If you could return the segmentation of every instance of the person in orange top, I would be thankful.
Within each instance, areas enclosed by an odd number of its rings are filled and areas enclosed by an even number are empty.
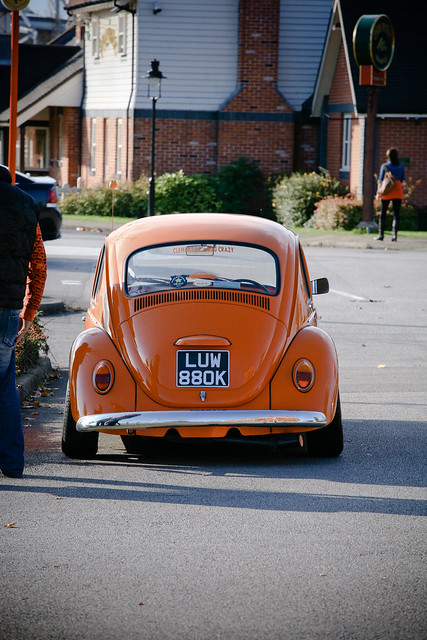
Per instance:
[[[19,399],[16,388],[15,371],[15,346],[29,330],[42,298],[46,277],[46,256],[38,220],[39,212],[37,204],[33,198],[12,184],[12,178],[8,168],[0,164],[0,469],[5,476],[16,478],[22,477],[24,466],[24,440]]]
[[[400,220],[400,210],[402,201],[404,196],[403,192],[404,168],[399,161],[398,152],[396,148],[391,148],[386,151],[387,162],[381,165],[378,181],[378,186],[384,178],[386,172],[388,171],[392,173],[397,182],[396,186],[386,195],[376,195],[381,198],[381,207],[379,223],[379,234],[376,240],[383,241],[386,222],[386,216],[390,201],[393,201],[393,214],[392,237],[392,241],[397,241],[397,236]]]

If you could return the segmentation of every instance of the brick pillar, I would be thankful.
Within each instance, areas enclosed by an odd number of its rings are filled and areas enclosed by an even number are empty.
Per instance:
[[[290,117],[286,118],[284,114],[291,115],[292,111],[276,88],[278,68],[280,0],[240,0],[239,12],[238,75],[238,91],[222,109],[220,119],[218,149],[218,165],[222,166],[242,156],[250,157],[258,162],[265,173],[281,173],[292,170],[293,160],[293,122]]]

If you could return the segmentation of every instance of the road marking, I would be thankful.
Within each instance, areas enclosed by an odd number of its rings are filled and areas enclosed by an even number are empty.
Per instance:
[[[345,292],[333,289],[328,290],[332,293],[353,299],[353,300],[364,301],[370,301],[368,298],[359,296]]]
[[[62,285],[71,286],[81,286],[82,284],[82,282],[81,281],[73,280],[62,280],[61,283]]]
[[[98,258],[100,248],[94,247],[86,247],[68,246],[66,245],[62,246],[58,245],[54,246],[45,244],[45,248],[47,257],[65,257],[88,258],[86,257],[94,258]]]

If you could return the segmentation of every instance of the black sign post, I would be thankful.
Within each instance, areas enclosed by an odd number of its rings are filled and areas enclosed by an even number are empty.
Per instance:
[[[395,43],[393,27],[389,18],[384,15],[362,15],[357,22],[353,32],[353,50],[355,59],[360,71],[359,84],[367,86],[367,102],[365,144],[365,158],[363,178],[363,198],[362,221],[358,227],[365,228],[368,233],[376,226],[373,220],[373,209],[374,189],[376,124],[377,108],[377,87],[386,85],[386,71],[390,65],[394,54],[394,47]]]

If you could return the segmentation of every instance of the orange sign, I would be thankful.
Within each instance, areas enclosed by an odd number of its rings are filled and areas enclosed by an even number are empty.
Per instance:
[[[371,65],[361,65],[359,68],[359,84],[362,86],[377,86],[382,87],[386,86],[386,71],[381,71],[377,69]]]

